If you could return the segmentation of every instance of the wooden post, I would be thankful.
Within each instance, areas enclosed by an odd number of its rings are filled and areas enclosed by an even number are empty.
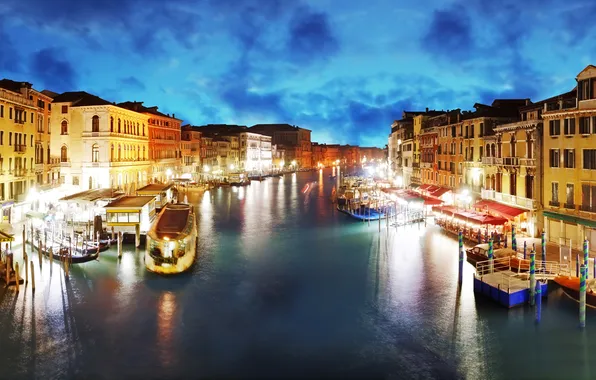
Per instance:
[[[119,231],[117,235],[117,246],[118,256],[119,258],[122,257],[122,232]]]
[[[140,241],[140,224],[136,224],[135,229],[135,247],[139,248],[141,244]]]
[[[6,257],[6,287],[10,286],[9,285],[10,275],[10,273],[12,269],[12,265],[10,257],[7,252]]]
[[[15,264],[15,281],[17,294],[19,292],[20,288],[20,283],[19,270],[19,266],[17,261]]]
[[[32,285],[32,292],[36,291],[35,290],[35,285],[34,268],[34,264],[32,259],[30,262],[31,277]]]
[[[98,231],[96,233],[97,243],[99,246],[100,238],[100,232]]]
[[[23,227],[22,238],[23,242],[22,243],[23,257],[27,256],[26,255],[26,229],[27,228]]]
[[[48,254],[50,262],[50,265],[54,264],[53,263],[53,249],[51,246],[48,250]]]
[[[65,277],[68,278],[69,274],[69,261],[67,258],[64,262],[64,267]]]
[[[25,252],[24,260],[25,278],[25,284],[29,283],[28,282],[28,273],[29,273],[28,269],[29,267],[28,262],[28,258]]]
[[[41,240],[39,237],[38,242],[38,252],[39,262],[40,268],[42,265],[42,251],[41,244]]]

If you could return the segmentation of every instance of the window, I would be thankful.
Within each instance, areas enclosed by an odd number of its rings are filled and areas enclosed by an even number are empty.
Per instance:
[[[582,134],[590,134],[590,118],[588,117],[580,117],[579,120],[579,133]]]
[[[549,157],[550,167],[553,168],[558,168],[560,163],[559,153],[559,149],[550,149],[549,153]]]
[[[0,145],[4,145],[3,144],[4,131],[0,131]]]
[[[596,212],[596,183],[583,183],[582,186],[582,199],[581,210],[583,211]]]
[[[569,182],[566,186],[566,200],[565,207],[568,208],[574,208],[574,184],[570,183]]]
[[[596,170],[596,149],[584,149],[583,152],[583,169]]]
[[[94,144],[92,147],[92,162],[96,163],[99,162],[99,148],[98,144]]]
[[[79,177],[77,176],[73,176],[73,185],[78,186],[79,184]]]
[[[112,143],[110,150],[110,161],[114,161],[114,146]]]
[[[33,147],[33,135],[31,135],[30,138],[30,147]]]
[[[99,116],[95,115],[92,118],[92,132],[99,132]]]
[[[33,123],[34,123],[34,115],[32,112],[30,115],[30,122]]]
[[[114,132],[114,121],[113,117],[110,117],[110,132]]]
[[[575,118],[566,118],[568,119],[564,119],[564,134],[567,135],[571,135],[575,134]]]
[[[65,120],[63,120],[61,124],[61,134],[63,135],[67,135],[68,133],[68,122]]]
[[[470,136],[468,137],[473,138],[474,138],[474,134],[475,134],[474,130],[474,126],[473,123],[470,127]]]
[[[575,168],[574,153],[574,149],[565,149],[564,152],[564,167],[567,168]]]
[[[551,204],[556,204],[557,206],[559,202],[558,193],[558,182],[552,182],[551,185]]]
[[[62,146],[61,149],[61,162],[68,162],[68,151],[66,146]]]
[[[68,113],[68,106],[64,105],[62,107],[62,113],[64,114]]]
[[[3,119],[4,115],[4,105],[0,105],[0,117],[2,117]]]
[[[549,131],[550,136],[556,136],[560,135],[560,120],[550,120],[549,123]]]
[[[121,133],[121,121],[122,120],[118,119],[118,131],[116,132]]]
[[[12,132],[9,132],[9,146],[12,145]]]

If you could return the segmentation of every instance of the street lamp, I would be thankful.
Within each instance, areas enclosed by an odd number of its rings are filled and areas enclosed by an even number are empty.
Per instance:
[[[233,171],[235,167],[234,164],[231,164],[229,167],[231,172],[232,171]]]

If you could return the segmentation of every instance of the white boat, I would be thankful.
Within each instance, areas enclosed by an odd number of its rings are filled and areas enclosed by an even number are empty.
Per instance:
[[[196,259],[197,230],[194,213],[191,205],[185,204],[167,204],[159,214],[147,234],[147,239],[145,257],[145,263],[146,267],[149,271],[161,274],[175,274],[183,272],[190,268]]]

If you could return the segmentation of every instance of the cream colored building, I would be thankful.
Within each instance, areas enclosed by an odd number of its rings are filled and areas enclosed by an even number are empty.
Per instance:
[[[98,188],[110,188],[120,189],[132,195],[136,189],[147,184],[151,169],[148,154],[148,115],[123,108],[98,97],[85,92],[67,92],[57,96],[53,99],[51,122],[54,129],[51,140],[51,154],[60,161],[61,181],[66,187],[76,191]]]
[[[581,249],[583,238],[588,238],[593,251],[596,243],[596,67],[590,64],[575,78],[578,84],[575,94],[565,94],[546,103],[542,115],[544,124],[543,133],[543,153],[542,164],[544,168],[543,186],[544,212],[544,228],[550,241]]]

